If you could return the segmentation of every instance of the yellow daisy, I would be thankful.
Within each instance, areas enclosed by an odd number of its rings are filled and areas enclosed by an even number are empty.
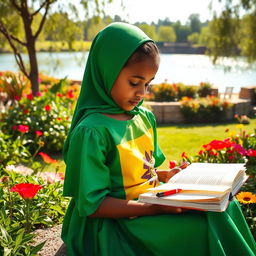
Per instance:
[[[256,203],[256,195],[251,193],[252,192],[241,192],[237,194],[236,197],[239,202],[245,204]]]

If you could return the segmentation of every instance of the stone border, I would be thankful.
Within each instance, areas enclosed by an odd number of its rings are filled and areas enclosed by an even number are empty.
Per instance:
[[[145,101],[144,104],[145,106],[149,106],[156,118],[157,124],[178,123],[182,123],[186,122],[182,114],[180,106],[180,102],[159,102]],[[232,108],[228,111],[226,116],[226,120],[229,121],[233,120],[235,114],[242,115],[248,115],[252,110],[251,100],[236,99],[235,101],[231,101],[232,104],[234,104]]]

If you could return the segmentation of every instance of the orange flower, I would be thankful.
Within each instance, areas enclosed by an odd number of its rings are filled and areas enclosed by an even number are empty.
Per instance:
[[[54,159],[53,159],[48,155],[46,153],[40,152],[39,154],[42,158],[44,162],[48,164],[57,163],[58,161]]]
[[[241,203],[245,204],[256,203],[256,195],[251,193],[252,192],[240,192],[240,193],[236,195],[237,200]]]

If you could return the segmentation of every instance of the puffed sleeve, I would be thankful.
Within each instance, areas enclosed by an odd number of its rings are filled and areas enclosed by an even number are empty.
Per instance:
[[[71,137],[66,159],[66,170],[63,195],[73,197],[77,206],[80,216],[87,216],[94,213],[110,190],[110,185],[109,168],[105,165],[106,159],[106,143],[103,137],[95,128],[78,127],[73,130]]]
[[[156,126],[156,122],[154,114],[150,111],[145,112],[147,113],[148,119],[149,119],[153,129],[154,139],[154,150],[153,155],[155,159],[155,167],[157,167],[161,165],[164,162],[165,158],[165,157],[158,143],[157,134]]]

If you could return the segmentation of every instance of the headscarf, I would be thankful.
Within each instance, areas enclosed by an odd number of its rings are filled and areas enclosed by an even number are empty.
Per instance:
[[[148,41],[152,41],[144,32],[137,27],[126,23],[117,22],[109,25],[99,32],[92,43],[85,70],[80,93],[75,110],[68,136],[65,142],[63,152],[65,161],[65,156],[68,150],[70,137],[71,132],[76,126],[79,123],[88,115],[96,112],[113,114],[122,113],[128,113],[132,115],[135,115],[139,113],[139,106],[143,103],[141,102],[131,111],[127,112],[119,107],[112,98],[110,93],[113,85],[123,67],[129,58],[139,46]]]

